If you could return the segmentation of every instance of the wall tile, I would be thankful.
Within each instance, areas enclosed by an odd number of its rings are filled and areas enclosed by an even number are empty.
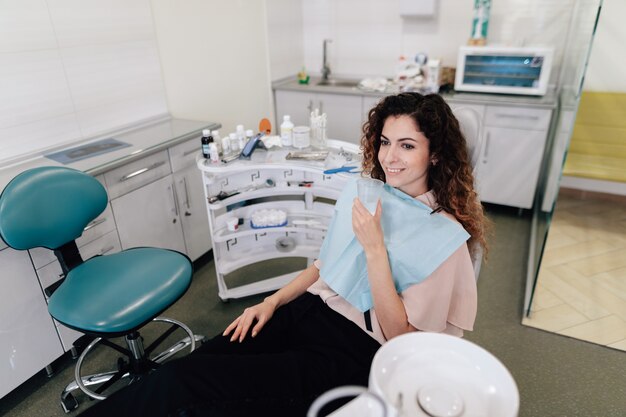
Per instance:
[[[71,48],[61,50],[69,84],[77,111],[83,110],[115,102],[124,101],[149,94],[160,93],[164,95],[164,91],[156,43],[152,41],[139,41],[133,42]]]
[[[48,0],[52,20],[59,43],[59,47],[63,48],[121,42],[155,39],[151,10],[149,0]]]
[[[30,52],[0,54],[0,128],[8,127],[54,117],[70,113],[74,110],[66,80],[60,55],[56,49]]]
[[[0,53],[28,51],[57,48],[56,42],[47,5],[45,0],[4,0],[0,2]]]

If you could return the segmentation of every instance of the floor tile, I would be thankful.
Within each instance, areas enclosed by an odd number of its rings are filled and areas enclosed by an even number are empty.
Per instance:
[[[596,320],[591,321],[558,331],[558,333],[567,336],[585,340],[595,343],[605,345],[618,342],[626,337],[626,322],[618,317],[612,315]]]

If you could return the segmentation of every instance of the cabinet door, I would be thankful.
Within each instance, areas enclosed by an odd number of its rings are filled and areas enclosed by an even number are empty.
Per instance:
[[[500,204],[523,208],[528,208],[532,207],[547,131],[513,129],[494,127],[485,127],[485,142],[480,162],[478,187],[480,199],[485,202]]]
[[[180,220],[178,203],[176,199],[171,175],[161,179],[122,196],[111,201],[111,205],[118,229],[122,249],[144,246],[157,247],[172,249],[186,253]]]
[[[211,249],[211,243],[210,232],[203,188],[202,174],[194,165],[174,174],[174,179],[175,189],[178,200],[178,204],[187,254],[193,261]]]
[[[360,144],[362,120],[362,97],[358,95],[324,94],[318,94],[318,99],[320,111],[327,113],[327,137],[330,139],[343,140],[352,143]]]
[[[312,93],[303,92],[285,91],[279,90],[275,92],[276,114],[276,125],[275,130],[278,135],[280,132],[280,124],[282,123],[284,115],[290,115],[291,120],[295,126],[308,126],[310,122],[310,113],[317,105],[317,99],[316,94]]]
[[[0,356],[1,360],[0,365],[0,397],[2,397],[42,369],[64,353],[52,319],[48,313],[46,303],[31,261],[27,252],[7,248],[0,251],[0,274],[3,289],[0,293]]]

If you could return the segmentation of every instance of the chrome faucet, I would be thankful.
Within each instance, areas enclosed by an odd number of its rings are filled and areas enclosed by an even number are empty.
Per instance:
[[[323,81],[327,81],[331,72],[331,70],[328,64],[327,59],[327,44],[333,41],[330,39],[324,39],[323,42],[323,66],[321,72]]]

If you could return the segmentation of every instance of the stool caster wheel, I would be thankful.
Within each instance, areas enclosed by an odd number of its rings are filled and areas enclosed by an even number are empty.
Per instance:
[[[67,393],[67,395],[61,397],[61,405],[63,409],[66,414],[69,413],[77,408],[78,408],[78,402],[75,397],[71,393]]]

